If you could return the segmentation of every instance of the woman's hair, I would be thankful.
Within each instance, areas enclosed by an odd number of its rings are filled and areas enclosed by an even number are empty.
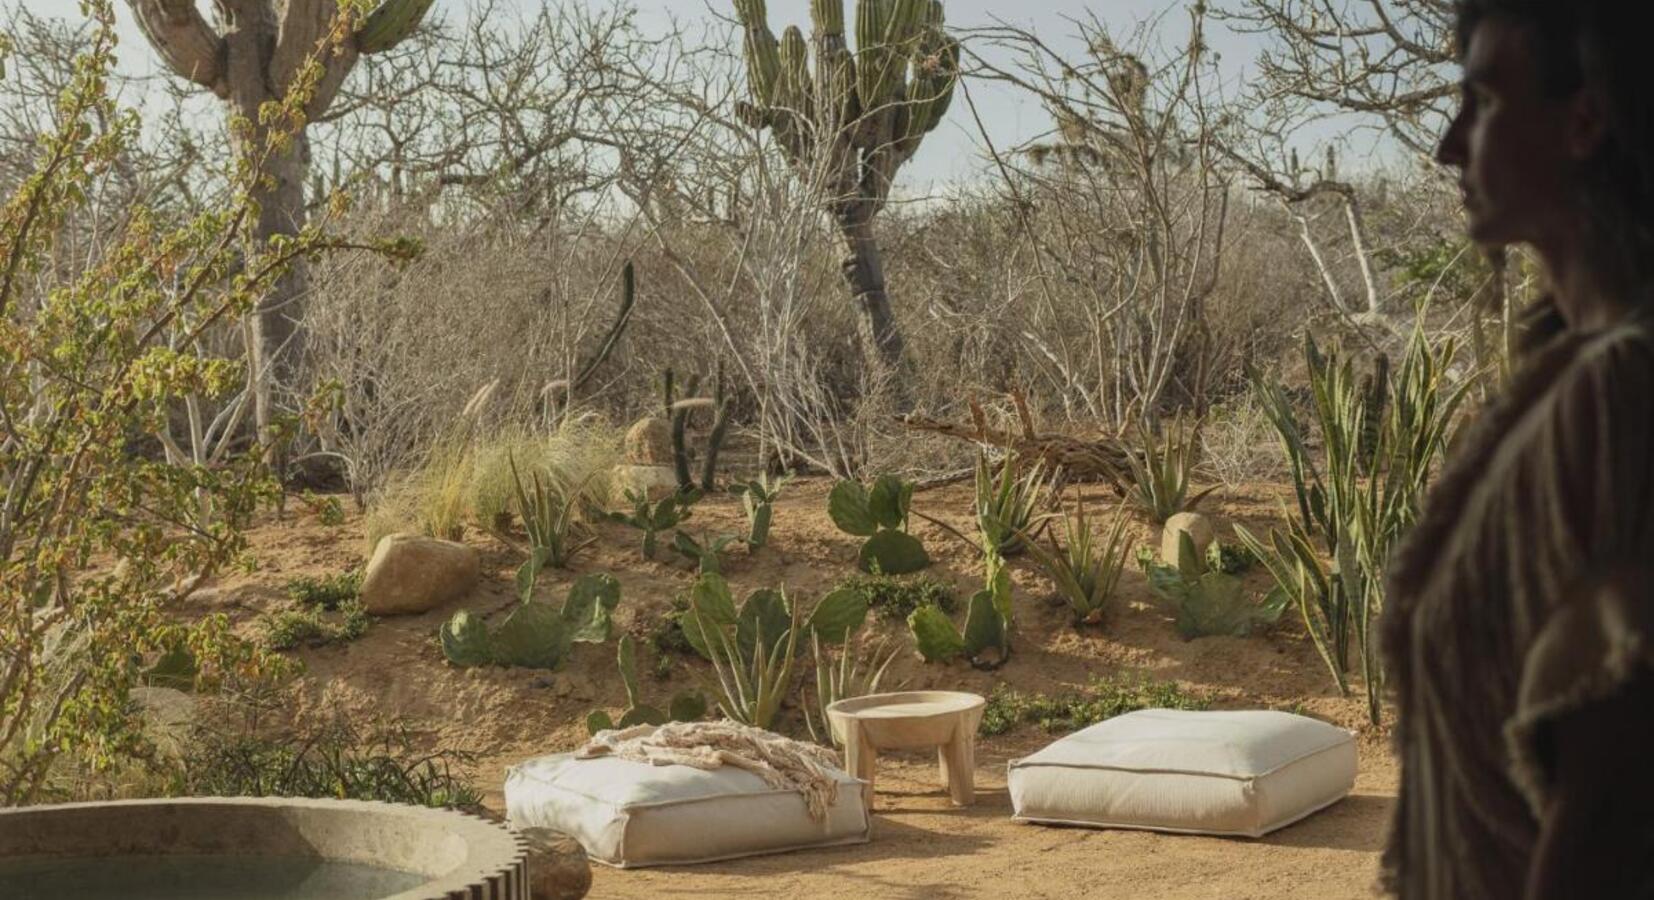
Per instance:
[[[1650,90],[1649,65],[1654,62],[1654,3],[1649,0],[1460,0],[1457,34],[1461,55],[1481,21],[1497,17],[1527,27],[1544,87],[1555,96],[1566,97],[1585,87],[1600,95],[1609,118],[1607,135],[1597,154],[1580,168],[1579,175],[1600,264],[1612,268],[1606,274],[1628,293],[1626,299],[1654,304],[1648,290],[1654,286],[1654,90]]]

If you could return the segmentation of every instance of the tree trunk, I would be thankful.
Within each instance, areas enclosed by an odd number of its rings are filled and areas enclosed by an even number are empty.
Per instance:
[[[278,28],[272,8],[262,0],[232,0],[220,6],[228,13],[225,32],[229,112],[254,124],[245,143],[238,142],[235,151],[247,158],[263,153],[268,130],[258,125],[260,105],[282,100],[269,76],[277,44]],[[296,323],[300,317],[300,302],[306,287],[306,272],[301,259],[280,279],[261,302],[254,318],[253,388],[255,420],[260,443],[274,453],[276,409],[274,395],[277,386],[292,385],[303,351]],[[282,152],[264,160],[261,173],[265,180],[252,193],[260,208],[248,251],[265,246],[272,237],[298,234],[306,219],[304,180],[308,165],[308,144],[302,129]],[[277,452],[271,459],[280,477],[284,462]]]
[[[858,332],[865,357],[875,365],[877,373],[902,412],[908,412],[911,406],[911,384],[906,365],[905,342],[893,315],[887,291],[881,250],[873,231],[871,217],[864,212],[862,204],[855,204],[852,210],[840,217],[840,228],[849,253],[840,266],[860,315]]]

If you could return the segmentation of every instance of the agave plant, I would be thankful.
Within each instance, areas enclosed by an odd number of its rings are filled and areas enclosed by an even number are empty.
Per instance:
[[[809,707],[805,707],[806,724],[812,739],[819,743],[836,743],[827,714],[828,707],[839,701],[877,693],[885,673],[898,654],[899,648],[891,648],[885,653],[886,641],[881,641],[866,650],[865,654],[857,654],[847,645],[842,648],[835,661],[818,632],[811,632],[811,642],[816,671],[815,692],[817,716],[821,724],[821,732],[817,731],[816,718],[812,718]]]
[[[741,629],[729,629],[715,625],[703,616],[699,609],[692,606],[690,612],[708,645],[719,688],[718,706],[728,719],[768,731],[774,723],[791,684],[801,624],[798,604],[788,604],[782,594],[781,605],[790,607],[787,625],[780,635],[766,634],[766,623],[762,617],[755,619],[750,644],[741,646]]]
[[[1216,487],[1211,488],[1189,497],[1190,478],[1194,465],[1198,442],[1197,435],[1188,433],[1180,418],[1160,436],[1146,425],[1142,428],[1143,442],[1139,452],[1126,454],[1132,478],[1132,499],[1158,524],[1163,524],[1173,516],[1191,509]]]
[[[1126,564],[1125,541],[1126,516],[1118,513],[1105,539],[1099,543],[1091,527],[1083,499],[1077,496],[1077,510],[1063,521],[1063,539],[1060,545],[1054,537],[1048,539],[1048,547],[1029,540],[1028,548],[1035,561],[1054,583],[1061,598],[1069,605],[1077,625],[1099,623]]]
[[[1043,464],[1036,464],[1020,478],[1016,477],[1016,460],[1014,454],[1007,454],[1001,463],[997,477],[991,471],[985,455],[978,454],[975,473],[975,510],[983,545],[1006,558],[1024,551],[1027,535],[1037,535],[1052,516],[1037,512],[1049,502],[1049,479]]]

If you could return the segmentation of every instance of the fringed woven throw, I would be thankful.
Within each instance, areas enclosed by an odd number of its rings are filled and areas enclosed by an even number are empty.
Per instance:
[[[575,753],[581,759],[610,755],[632,761],[660,765],[682,765],[707,770],[730,766],[756,774],[773,788],[798,791],[805,800],[811,818],[824,821],[828,809],[836,802],[838,784],[831,770],[838,768],[838,757],[833,751],[730,721],[711,722],[675,722],[660,726],[646,725],[600,732]]]

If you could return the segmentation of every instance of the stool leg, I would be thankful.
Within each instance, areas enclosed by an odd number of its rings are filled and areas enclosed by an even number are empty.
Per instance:
[[[873,808],[874,780],[876,765],[876,750],[868,740],[864,730],[859,722],[852,720],[847,725],[845,732],[845,769],[851,775],[866,782],[863,790],[866,810],[871,813]]]
[[[969,729],[961,727],[955,730],[953,738],[939,749],[940,766],[943,780],[954,805],[967,806],[974,803],[974,736]]]

